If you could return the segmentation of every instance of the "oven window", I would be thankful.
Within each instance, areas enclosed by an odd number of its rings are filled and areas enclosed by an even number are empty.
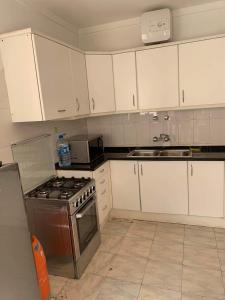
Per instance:
[[[77,226],[79,242],[80,250],[80,254],[83,252],[93,237],[98,230],[97,220],[96,205],[95,201],[92,198],[78,213],[78,217],[79,215],[82,217],[77,218]],[[92,205],[89,204],[93,203],[92,204]]]
[[[89,146],[90,160],[92,161],[99,157],[100,156],[104,153],[103,142],[102,138],[98,138],[89,142]]]

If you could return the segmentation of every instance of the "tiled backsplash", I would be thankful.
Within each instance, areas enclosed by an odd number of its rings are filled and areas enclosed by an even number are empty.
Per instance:
[[[88,134],[103,134],[105,146],[151,146],[162,145],[162,142],[153,142],[153,137],[161,135],[159,133],[169,134],[171,141],[163,145],[225,145],[225,108],[212,108],[210,109],[201,109],[180,111],[158,112],[158,120],[153,120],[153,115],[148,113],[143,115],[138,113],[114,115],[99,117],[87,118]],[[168,114],[169,116],[169,120],[164,120],[164,117]]]

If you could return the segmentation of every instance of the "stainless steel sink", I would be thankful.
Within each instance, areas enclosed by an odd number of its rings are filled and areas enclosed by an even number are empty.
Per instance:
[[[127,155],[127,157],[139,157],[137,158],[144,157],[142,158],[151,157],[157,158],[162,157],[188,157],[192,156],[192,154],[191,150],[187,149],[177,149],[171,150],[173,149],[161,150],[143,150],[139,149],[141,150],[134,150]]]
[[[155,157],[159,156],[160,152],[161,151],[155,150],[134,150],[127,155],[129,157]]]
[[[164,150],[160,151],[160,156],[163,157],[188,157],[192,156],[192,154],[191,150],[187,149],[176,149],[172,150]]]

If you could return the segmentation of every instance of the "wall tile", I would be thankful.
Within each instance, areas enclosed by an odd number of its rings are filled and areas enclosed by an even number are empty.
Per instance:
[[[195,145],[204,144],[210,144],[210,120],[209,118],[207,119],[200,119],[194,120],[194,143]]]
[[[194,124],[193,120],[183,120],[178,122],[178,135],[179,145],[191,145],[193,144],[194,134]]]
[[[219,108],[214,108],[210,109],[210,118],[225,118],[225,108],[221,108],[223,107]]]
[[[210,117],[210,110],[208,109],[197,109],[199,110],[195,110],[193,113],[193,116],[195,120],[209,119]]]
[[[225,145],[225,117],[224,119],[220,118],[216,119],[211,119],[211,130],[210,135],[211,139],[211,143],[217,145]]]

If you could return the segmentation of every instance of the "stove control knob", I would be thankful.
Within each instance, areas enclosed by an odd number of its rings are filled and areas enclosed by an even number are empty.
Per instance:
[[[83,197],[81,196],[79,201],[80,203],[81,205],[83,201]]]

